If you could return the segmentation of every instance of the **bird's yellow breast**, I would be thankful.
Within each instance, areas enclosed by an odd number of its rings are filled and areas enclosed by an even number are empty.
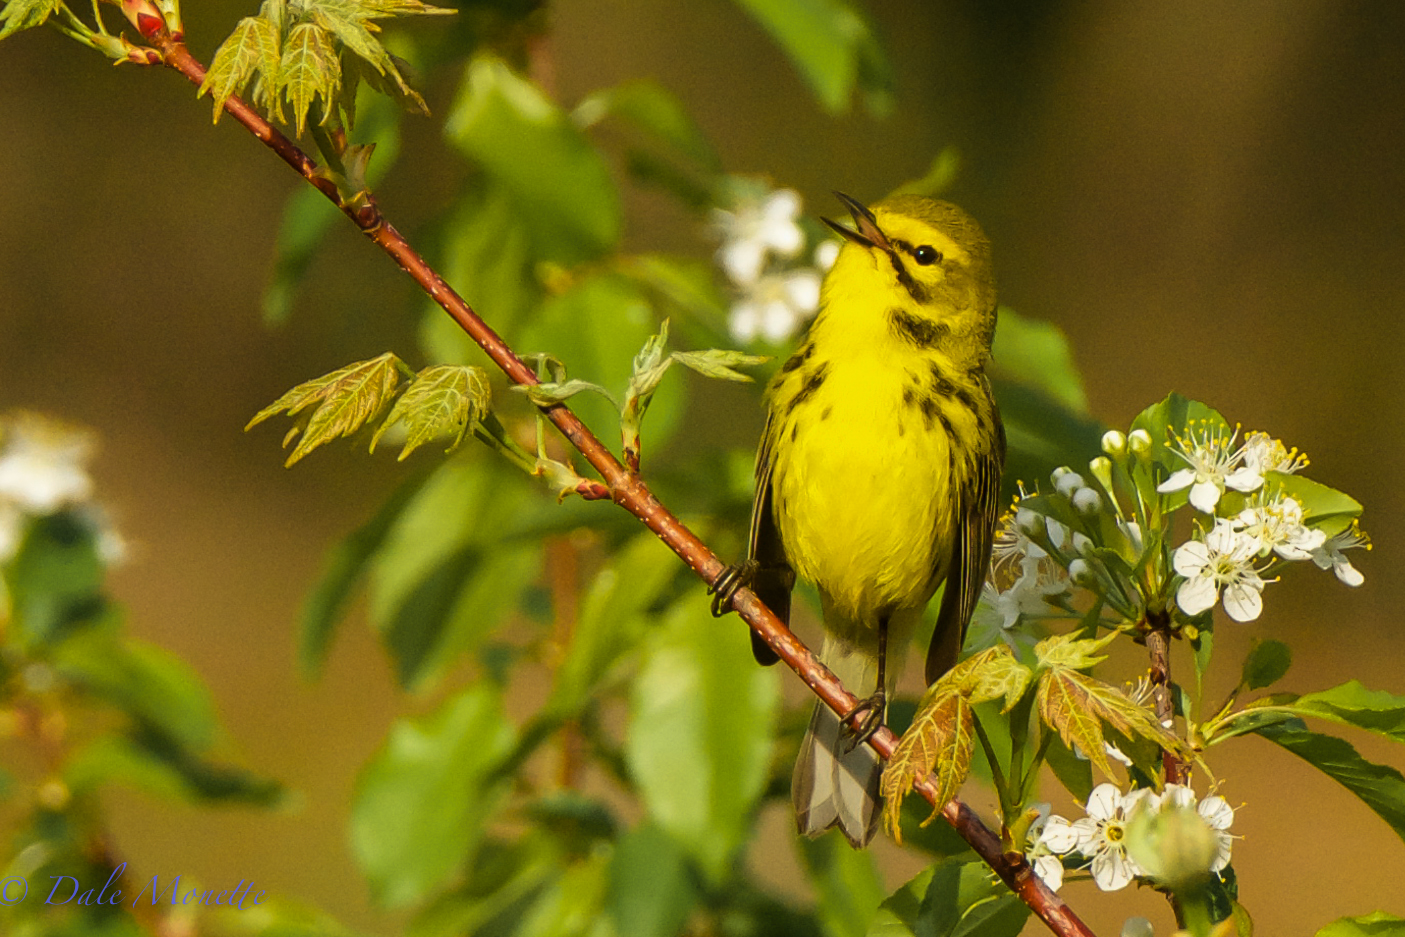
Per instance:
[[[918,394],[926,362],[880,353],[836,357],[778,383],[773,396],[772,490],[776,517],[789,561],[801,576],[815,583],[849,620],[873,623],[877,615],[925,604],[945,574],[955,523],[958,464],[953,458],[951,432],[974,432],[972,417],[944,412]]]

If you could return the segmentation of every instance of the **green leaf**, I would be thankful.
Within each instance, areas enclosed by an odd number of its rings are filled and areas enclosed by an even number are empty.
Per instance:
[[[1300,714],[1327,719],[1380,734],[1399,742],[1405,742],[1405,697],[1384,691],[1368,689],[1355,679],[1333,688],[1300,696],[1287,707]]]
[[[540,286],[534,269],[539,256],[534,252],[532,231],[507,187],[488,181],[481,190],[462,198],[444,225],[441,273],[471,305],[487,312],[496,331],[515,343],[517,325],[540,301]],[[438,304],[428,303],[421,321],[419,341],[434,360],[463,365],[482,360],[482,350]]]
[[[1031,911],[979,860],[942,860],[918,875],[885,901],[868,932],[869,937],[919,937],[1018,937]]]
[[[737,0],[740,6],[756,18],[784,50],[825,109],[834,115],[846,112],[855,89],[861,93],[870,112],[883,115],[890,108],[893,91],[893,81],[885,54],[869,26],[853,5],[845,0]]]
[[[99,554],[93,524],[72,511],[31,519],[17,554],[10,560],[6,578],[10,591],[11,615],[26,643],[32,646],[58,641],[84,624],[98,619],[108,607],[102,592],[104,566]]]
[[[1300,475],[1274,471],[1266,473],[1267,480],[1277,486],[1285,493],[1295,498],[1302,504],[1308,526],[1319,527],[1326,520],[1344,520],[1360,516],[1364,509],[1360,503],[1344,493]]]
[[[1203,692],[1203,682],[1204,676],[1208,671],[1213,654],[1214,646],[1214,633],[1212,627],[1201,627],[1190,641],[1192,647],[1196,678],[1197,700]],[[1246,658],[1246,668],[1249,663]]]
[[[801,858],[815,890],[817,903],[817,915],[827,937],[864,937],[886,895],[882,879],[870,851],[852,849],[837,833],[813,839],[803,838],[797,840]]]
[[[589,276],[544,304],[518,340],[519,347],[552,353],[569,360],[572,374],[609,389],[625,389],[633,376],[633,361],[637,352],[654,336],[656,329],[654,313],[638,285],[622,275],[606,273]],[[660,446],[681,420],[684,394],[683,382],[672,381],[661,384],[650,404],[650,431],[645,440],[646,446]],[[620,416],[619,405],[602,399],[578,396],[571,408],[603,439],[617,436]]]
[[[540,542],[533,539],[504,543],[527,498],[526,480],[502,463],[459,460],[443,463],[400,515],[375,559],[370,580],[370,618],[395,661],[398,675],[404,686],[424,687],[461,653],[472,649],[515,609],[517,596],[539,570]]]
[[[1318,931],[1315,937],[1405,937],[1405,919],[1379,911],[1364,916],[1353,918],[1340,918]]]
[[[1344,786],[1374,810],[1405,841],[1405,776],[1393,768],[1364,760],[1351,744],[1342,739],[1309,731],[1298,719],[1277,724],[1258,727],[1256,732],[1309,762]]]
[[[734,370],[738,366],[749,367],[763,364],[770,360],[770,356],[750,355],[736,350],[711,349],[691,352],[680,351],[672,353],[672,358],[692,370],[707,377],[736,382],[750,382],[754,380],[751,376]]]
[[[748,631],[738,627],[720,627],[699,595],[688,594],[673,607],[662,627],[652,638],[642,670],[634,682],[625,747],[627,762],[650,816],[693,857],[708,880],[716,886],[730,874],[732,857],[751,832],[756,802],[764,790],[772,753],[779,688],[776,672],[754,666]]]
[[[419,901],[470,860],[483,835],[485,824],[504,796],[511,780],[494,775],[500,763],[513,747],[516,732],[504,712],[498,690],[489,683],[477,683],[446,702],[437,712],[420,719],[401,719],[394,724],[382,748],[365,767],[358,781],[350,822],[352,847],[379,903],[392,909]]]
[[[616,552],[611,561],[595,575],[582,600],[570,644],[556,674],[556,681],[544,709],[557,718],[569,718],[577,713],[606,680],[615,664],[638,644],[651,620],[646,614],[677,571],[676,561],[671,552],[653,534],[641,533]]]
[[[728,303],[718,287],[714,264],[707,262],[655,254],[644,254],[620,258],[615,268],[632,280],[656,293],[666,304],[667,311],[682,313],[686,320],[701,325],[712,342],[727,337],[726,323]]]
[[[139,722],[155,726],[182,745],[202,752],[213,744],[217,725],[212,697],[196,671],[172,653],[156,645],[129,638],[119,638],[110,630],[96,630],[73,637],[55,649],[53,665],[64,678],[122,710]]]
[[[1109,643],[1119,637],[1116,631],[1097,639],[1081,639],[1074,633],[1053,636],[1042,641],[1034,649],[1040,668],[1063,668],[1075,670],[1086,670],[1105,660],[1107,655],[1101,653]]]
[[[479,367],[454,365],[435,365],[423,369],[413,378],[373,436],[370,445],[372,452],[387,429],[403,421],[406,431],[406,439],[397,460],[403,461],[417,448],[442,436],[454,435],[454,440],[448,451],[452,451],[460,445],[466,433],[485,416],[490,406],[490,391],[486,373]]]
[[[607,399],[617,409],[619,405],[613,394],[606,388],[588,381],[572,379],[562,382],[547,382],[536,384],[512,385],[511,389],[523,394],[534,404],[540,406],[549,406],[566,401],[579,394],[588,392],[597,394]]]
[[[341,83],[341,68],[336,47],[328,30],[316,23],[302,22],[292,28],[283,45],[276,90],[270,95],[271,99],[285,98],[292,107],[296,134],[300,137],[305,130],[309,109],[319,96],[322,100],[323,122],[331,114]]]
[[[427,480],[428,474],[420,474],[402,483],[372,518],[333,547],[324,563],[324,571],[303,605],[298,628],[298,656],[304,675],[310,678],[319,674],[328,654],[334,629],[343,616],[356,588],[366,576],[372,559],[383,543],[397,519]]]
[[[1061,784],[1081,803],[1085,803],[1093,790],[1092,764],[1087,758],[1078,758],[1068,746],[1055,734],[1046,751],[1046,761]]]
[[[521,215],[530,226],[539,256],[569,264],[596,258],[616,245],[622,229],[622,211],[617,193],[603,158],[568,118],[546,95],[493,56],[479,55],[469,65],[464,84],[448,118],[445,130],[463,153],[478,162],[492,181],[510,193]]]
[[[281,54],[278,34],[270,22],[262,17],[244,17],[217,50],[198,92],[199,97],[209,92],[213,101],[213,121],[217,123],[229,97],[240,94],[255,73],[261,71],[265,82],[276,83],[281,66]],[[282,103],[276,96],[271,99],[275,109]],[[325,203],[325,197],[318,196]]]
[[[1185,461],[1167,446],[1174,437],[1183,437],[1192,426],[1200,436],[1209,430],[1229,434],[1233,429],[1219,412],[1198,401],[1190,400],[1173,391],[1162,401],[1146,409],[1133,420],[1131,430],[1143,429],[1149,434],[1152,442],[1151,458],[1169,473],[1185,467]]]
[[[262,312],[265,323],[280,325],[288,320],[298,288],[329,231],[346,221],[340,210],[319,190],[310,186],[298,186],[285,202],[275,245],[275,257],[271,276],[262,296]],[[372,97],[358,113],[357,138],[374,147],[374,156],[366,170],[365,182],[373,188],[395,163],[400,149],[398,114],[392,102],[382,97]],[[447,321],[452,322],[437,305],[434,310]],[[448,360],[440,356],[435,356],[435,360]]]
[[[513,933],[514,937],[593,937],[601,931],[599,925],[604,906],[610,868],[610,856],[602,851],[566,867],[561,875],[545,888]]]
[[[378,416],[398,389],[404,364],[393,353],[387,352],[373,359],[354,363],[296,386],[254,416],[246,426],[245,431],[284,410],[290,417],[312,408],[301,439],[284,464],[289,467],[316,448],[342,436],[350,436]],[[300,431],[296,424],[284,439],[285,447]]]
[[[1096,420],[1071,410],[1036,388],[995,375],[992,384],[1007,436],[1008,450],[1005,476],[1008,480],[1007,489],[1013,490],[1014,479],[1047,478],[1053,468],[1064,465],[1086,465],[1090,459],[1100,454],[1100,440],[1105,428]]]
[[[1283,677],[1291,665],[1291,651],[1285,643],[1274,640],[1256,640],[1244,661],[1240,685],[1251,690],[1267,687]]]
[[[699,898],[698,890],[689,872],[687,856],[670,836],[654,824],[645,822],[621,837],[616,844],[610,866],[606,908],[618,934],[633,937],[673,937],[681,932]]]
[[[102,736],[76,750],[64,766],[64,782],[76,794],[95,790],[101,786],[117,785],[164,799],[206,804],[236,803],[267,807],[278,806],[284,795],[281,785],[241,768],[218,764],[198,757],[160,733],[139,732],[130,737]]]
[[[463,885],[435,900],[415,917],[408,930],[409,937],[461,937],[465,934],[513,934],[518,923],[534,901],[559,874],[564,858],[555,840],[535,830],[510,842],[489,838],[476,851]]]
[[[1076,415],[1086,415],[1088,408],[1086,393],[1067,338],[1061,329],[1051,323],[1026,317],[1005,306],[998,310],[998,323],[992,351],[992,365],[995,373],[1040,391]]]
[[[712,174],[722,173],[722,162],[704,134],[675,96],[652,79],[634,79],[613,88],[598,91],[587,97],[576,109],[575,116],[578,123],[589,126],[608,116],[617,117],[629,125],[647,143],[673,157],[687,161]]]
[[[19,31],[41,25],[55,12],[59,9],[60,0],[7,0],[0,15],[0,41]]]

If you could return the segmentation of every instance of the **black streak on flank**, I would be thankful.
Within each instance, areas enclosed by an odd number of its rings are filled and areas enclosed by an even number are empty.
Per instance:
[[[889,324],[897,336],[922,349],[936,348],[949,334],[949,327],[911,314],[900,308],[893,308],[888,311]]]
[[[816,370],[805,379],[803,385],[787,405],[787,415],[792,412],[801,404],[814,394],[819,389],[826,377],[827,365],[821,364]]]
[[[820,420],[823,421],[827,420],[832,414],[832,406],[826,406],[820,415]]]
[[[931,397],[924,397],[920,405],[926,428],[930,431],[933,427],[933,421],[940,418],[944,425],[949,425],[945,417],[941,412],[940,407],[936,399]]]
[[[913,386],[908,385],[904,387],[902,395],[903,404],[909,408],[917,404],[917,392]]]
[[[805,363],[809,358],[813,352],[813,345],[808,343],[803,346],[785,362],[781,369],[782,374],[788,373],[796,369]]]
[[[930,374],[933,391],[937,394],[946,397],[950,397],[957,393],[957,386],[942,372],[941,365],[933,360],[930,364]]]

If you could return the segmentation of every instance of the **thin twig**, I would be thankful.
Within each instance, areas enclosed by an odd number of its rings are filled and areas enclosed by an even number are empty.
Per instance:
[[[372,240],[387,253],[473,338],[510,380],[520,384],[540,383],[533,372],[383,217],[370,194],[343,203],[333,182],[319,174],[315,164],[301,149],[235,95],[225,102],[225,110],[340,208]],[[543,413],[600,474],[614,501],[639,519],[709,585],[713,583],[725,568],[721,560],[667,509],[637,475],[628,471],[563,403],[541,407]],[[974,850],[1054,933],[1068,937],[1093,937],[1092,932],[1057,894],[1047,888],[1020,854],[1003,854],[1000,839],[961,800],[953,799],[941,809],[944,817]],[[732,607],[825,704],[840,714],[852,711],[858,701],[787,627],[747,589],[736,590]],[[151,38],[166,64],[199,86],[206,70],[181,43],[162,33]],[[869,741],[884,760],[891,757],[897,738],[884,726]],[[937,784],[929,777],[913,788],[935,806],[938,795]]]
[[[1156,717],[1164,725],[1170,725],[1174,715],[1174,704],[1172,700],[1169,645],[1171,632],[1169,616],[1164,612],[1157,614],[1147,613],[1148,630],[1145,638],[1150,660],[1150,680]],[[1170,751],[1163,748],[1162,758],[1166,784],[1181,784],[1185,782],[1186,764]]]

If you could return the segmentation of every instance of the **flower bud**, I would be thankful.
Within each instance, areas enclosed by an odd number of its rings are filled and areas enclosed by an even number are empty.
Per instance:
[[[1065,497],[1072,497],[1074,492],[1085,485],[1083,478],[1077,473],[1067,469],[1061,474],[1056,472],[1054,476],[1054,482],[1057,492]]]
[[[1095,546],[1092,540],[1087,536],[1080,532],[1074,532],[1072,539],[1072,546],[1074,551],[1081,556],[1088,556]]]
[[[1061,522],[1053,518],[1045,518],[1045,525],[1050,542],[1057,550],[1062,550],[1070,539],[1070,532],[1068,527]]]
[[[1089,466],[1090,472],[1109,493],[1113,492],[1112,477],[1112,461],[1105,456],[1096,458],[1090,461]]]
[[[1079,513],[1090,516],[1098,513],[1102,507],[1102,499],[1097,491],[1088,487],[1081,487],[1074,492],[1071,499],[1073,506]]]
[[[1038,537],[1044,533],[1043,517],[1028,508],[1021,508],[1016,511],[1016,527],[1025,536],[1031,538]]]
[[[1145,429],[1136,429],[1128,437],[1128,449],[1141,460],[1148,456],[1152,447],[1152,440],[1150,435]]]
[[[1101,440],[1101,448],[1107,455],[1119,457],[1125,453],[1127,446],[1127,437],[1119,431],[1111,430],[1104,434]]]
[[[1183,890],[1205,880],[1218,854],[1219,846],[1215,833],[1194,808],[1169,802],[1158,811],[1144,807],[1133,815],[1127,827],[1126,845],[1129,855],[1151,878],[1174,891]]]
[[[1152,923],[1144,917],[1130,917],[1125,921],[1120,933],[1120,937],[1154,937],[1154,931]]]
[[[1088,561],[1080,557],[1072,560],[1068,567],[1070,578],[1075,584],[1088,588],[1094,587],[1097,583],[1097,577]]]

